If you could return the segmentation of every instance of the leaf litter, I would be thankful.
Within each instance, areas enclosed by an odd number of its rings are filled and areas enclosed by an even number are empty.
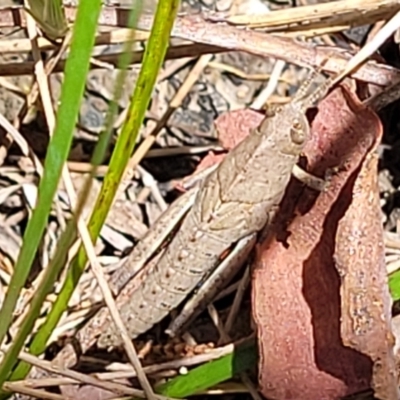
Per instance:
[[[302,215],[296,215],[289,226],[291,235],[284,239],[292,245],[287,249],[277,248],[283,252],[284,258],[280,265],[280,273],[289,275],[282,277],[282,286],[285,289],[274,289],[273,294],[278,298],[278,302],[274,296],[273,301],[268,302],[270,309],[267,325],[262,327],[265,331],[268,330],[266,327],[271,326],[274,318],[280,317],[279,320],[275,320],[275,326],[277,335],[282,324],[286,327],[291,324],[291,317],[300,318],[307,312],[302,309],[303,311],[298,313],[295,311],[301,300],[295,301],[291,297],[293,295],[307,297],[299,290],[289,290],[297,280],[287,281],[296,270],[291,263],[291,259],[287,260],[290,250],[302,250],[313,245],[304,243],[304,237],[300,235],[299,243],[295,241],[297,231],[295,229],[297,227],[305,229],[307,234],[319,235],[325,238],[325,234],[331,235],[327,253],[334,257],[334,262],[331,262],[331,268],[325,279],[317,274],[318,277],[308,276],[312,280],[307,284],[312,286],[313,278],[319,282],[317,278],[326,283],[324,287],[334,291],[328,291],[322,293],[318,306],[310,311],[315,311],[315,315],[311,313],[313,319],[315,316],[322,318],[322,321],[327,321],[329,316],[350,315],[349,318],[343,319],[341,326],[338,322],[340,319],[332,317],[332,319],[327,322],[336,322],[336,336],[331,331],[327,333],[322,328],[318,337],[321,341],[315,346],[319,350],[319,344],[327,342],[328,352],[331,351],[335,357],[330,358],[341,358],[335,352],[345,346],[348,347],[347,351],[342,349],[345,354],[345,360],[356,360],[356,371],[348,374],[344,380],[347,370],[334,365],[329,365],[326,357],[319,356],[313,366],[314,368],[307,369],[306,373],[310,374],[304,377],[304,381],[322,383],[322,386],[326,384],[329,390],[332,390],[332,398],[336,398],[336,395],[345,395],[368,387],[369,383],[365,376],[372,379],[375,389],[384,390],[380,387],[379,369],[382,368],[384,371],[391,366],[389,352],[385,353],[385,348],[390,347],[390,337],[383,339],[384,334],[388,332],[388,326],[389,300],[385,291],[384,272],[382,269],[384,267],[383,260],[384,250],[382,246],[372,249],[380,254],[376,254],[370,249],[368,253],[368,244],[357,242],[357,246],[354,248],[354,243],[346,239],[346,233],[349,229],[353,233],[357,222],[364,222],[369,229],[367,238],[360,237],[366,240],[369,239],[370,243],[382,243],[382,231],[381,230],[380,218],[382,214],[377,210],[376,198],[371,198],[371,193],[376,195],[376,189],[366,190],[366,188],[375,188],[374,177],[376,178],[373,156],[370,153],[380,138],[374,138],[370,143],[361,143],[353,148],[363,147],[353,161],[353,153],[348,154],[346,160],[343,161],[343,154],[337,155],[343,163],[336,163],[334,161],[330,167],[333,170],[331,183],[339,192],[332,193],[331,196],[340,194],[341,199],[347,199],[344,205],[342,205],[342,216],[340,222],[329,214],[333,218],[333,222],[330,219],[330,229],[333,225],[336,226],[336,235],[332,236],[335,230],[326,233],[324,228],[323,235],[321,226],[325,228],[324,224],[327,210],[322,208],[323,196],[328,196],[329,198],[324,200],[329,203],[338,200],[330,198],[327,193],[319,194],[315,201],[316,194],[305,189],[304,203],[307,200],[312,204],[308,208],[307,205],[297,205],[301,212],[305,212],[304,217],[306,221],[301,219]],[[250,129],[250,120],[262,119],[262,112],[249,110],[240,110],[224,114],[216,122],[219,138],[222,145],[226,150],[232,147],[234,143],[240,140],[237,127],[240,126],[240,136]],[[164,353],[158,361],[162,361],[164,357],[182,357],[182,346],[179,347],[179,343],[176,344],[180,350],[175,350],[175,345],[165,344],[165,345],[157,344],[150,347],[152,350],[146,354],[146,350],[142,353],[148,356],[148,362],[152,362],[152,351],[157,354],[161,345],[164,350],[159,352]],[[191,328],[192,333],[203,331],[199,336],[205,343],[211,335],[211,341],[215,341],[215,331],[210,335],[210,325],[207,317],[202,317]],[[165,140],[168,146],[172,144],[187,143],[188,137],[184,131],[183,136],[178,129],[171,129],[172,135],[166,135],[158,139],[161,146],[166,144],[161,142]],[[328,112],[326,109],[332,108],[332,115],[329,120],[333,127],[339,118],[337,116],[342,110],[335,105],[329,103],[328,99],[320,106],[320,112]],[[310,329],[310,321],[308,320],[308,325],[304,322],[301,329],[298,328],[290,331],[290,333],[279,338],[286,340],[287,343],[291,337],[293,343],[301,341],[302,333],[307,326]],[[262,364],[265,361],[261,358],[261,377],[260,378],[261,387],[264,387],[264,378],[268,374],[265,385],[273,387],[274,375],[270,370],[264,369],[267,364]],[[323,147],[324,141],[313,145],[317,148],[315,157],[318,159],[313,161],[312,150],[310,148],[307,157],[310,166],[323,164],[320,158],[319,146]],[[358,118],[357,115],[359,113],[364,117],[369,112],[357,109],[356,101],[349,92],[346,98],[349,102],[352,102],[354,109],[358,110],[353,114],[348,110],[351,117]],[[140,186],[132,198],[138,197],[143,199],[143,203],[147,207],[149,214],[158,212],[156,207],[150,205],[145,195],[140,196]],[[301,398],[295,390],[298,390],[293,382],[301,381],[299,377],[303,371],[297,371],[300,374],[297,377],[295,373],[290,376],[295,380],[292,381],[291,390],[295,393],[293,398]],[[376,304],[370,299],[374,296],[365,293],[365,288],[374,288],[374,293],[382,300],[382,304]],[[258,248],[256,266],[261,263],[265,256],[262,250],[267,245],[261,244]],[[267,271],[274,271],[273,266],[280,261],[274,257],[267,260]],[[258,284],[280,284],[272,279],[270,275],[264,278],[262,282],[258,279]],[[203,163],[209,166],[216,160],[212,154],[201,161],[200,168]],[[371,262],[368,271],[374,272],[371,277],[363,276],[363,272],[366,268],[366,259]],[[361,341],[360,336],[364,336],[370,339],[369,332],[373,332],[374,336],[373,346],[370,344],[372,341]],[[265,342],[269,346],[269,351],[277,353],[275,341]],[[343,275],[343,281],[338,280],[339,272],[335,272],[334,267],[339,264]],[[158,166],[152,167],[158,175],[160,170],[165,170],[161,160]],[[346,294],[349,295],[349,300],[354,300],[347,303],[339,300],[339,293],[344,299]],[[375,207],[370,215],[365,207],[365,202]],[[103,250],[109,251],[111,240],[106,238],[106,246],[103,245]],[[320,226],[320,231],[315,232],[315,225],[307,226],[310,221]],[[371,361],[384,361],[374,369]],[[379,312],[385,317],[381,325],[377,316]],[[168,96],[160,96],[160,101],[168,103]],[[261,300],[254,301],[256,313],[257,307],[262,305]],[[275,365],[273,372],[279,375],[278,361]],[[292,202],[289,206],[294,206],[296,197],[293,199],[288,198],[286,202]],[[280,84],[278,90],[287,93],[287,86],[284,85],[284,90]],[[351,335],[360,328],[363,335]],[[300,347],[293,347],[292,354],[301,357],[295,350]],[[248,314],[249,310],[248,306],[241,311]],[[237,99],[228,102],[237,106]],[[311,342],[310,337],[305,342],[309,347]],[[186,349],[186,354],[191,354],[190,346]],[[349,176],[347,168],[353,171],[353,175]],[[259,272],[257,268],[253,277],[253,281]],[[195,163],[198,164],[200,157],[195,157]],[[294,81],[296,81],[296,70],[291,70],[295,76]],[[311,304],[311,298],[306,298],[306,302]],[[136,209],[134,212],[136,216],[141,213]],[[282,314],[278,313],[277,310],[281,306]],[[317,214],[315,219],[310,218],[314,213]],[[198,96],[198,89],[195,90],[194,96]],[[347,150],[352,147],[348,145],[343,147]],[[363,253],[361,249],[366,246],[367,250]],[[218,114],[226,110],[219,108]],[[123,247],[117,251],[118,257],[121,255],[118,251],[121,251]],[[157,112],[155,102],[153,104],[154,109]],[[364,217],[361,220],[357,212]],[[342,340],[344,346],[338,346]],[[144,349],[146,348],[146,342],[142,344]],[[318,204],[322,209],[315,209]],[[398,240],[396,235],[393,240],[395,242]],[[287,227],[284,226],[283,232],[286,232]],[[303,285],[305,285],[305,277],[303,276]],[[329,348],[330,343],[333,346],[333,350]],[[363,231],[364,225],[358,229]],[[325,145],[330,143],[327,138]],[[281,300],[280,295],[286,294]],[[266,249],[266,254],[272,250]],[[313,392],[308,398],[313,398]],[[323,176],[324,170],[322,170],[320,175]],[[282,370],[289,364],[283,365]],[[332,247],[336,240],[336,247]],[[324,267],[320,265],[317,266],[320,269]],[[257,290],[257,281],[254,289]],[[182,126],[182,121],[177,121]],[[325,130],[330,131],[330,126]],[[375,134],[373,132],[368,132],[371,135]],[[343,140],[344,144],[349,139]],[[311,326],[316,331],[315,325]],[[284,218],[284,212],[282,212],[282,218]],[[276,246],[280,245],[280,242],[276,243]],[[356,292],[351,295],[353,289]],[[311,319],[311,323],[317,320]],[[373,120],[375,117],[368,116]],[[378,137],[380,133],[375,132]],[[342,329],[340,337],[339,330]],[[325,375],[334,376],[330,378]],[[167,163],[170,163],[170,159],[167,160]],[[320,314],[327,314],[321,317]],[[228,126],[224,128],[224,123]],[[178,134],[178,139],[174,136]],[[228,138],[230,134],[233,138]],[[306,212],[301,209],[306,208]],[[353,257],[349,257],[349,252]],[[311,268],[311,264],[306,267]],[[196,112],[189,115],[193,116]],[[261,336],[266,334],[264,331]],[[171,345],[174,350],[171,351]],[[301,355],[304,357],[304,351]],[[321,378],[321,381],[318,381],[318,378]],[[243,66],[239,63],[239,67]],[[316,170],[316,174],[320,171]],[[337,92],[334,92],[337,97]],[[219,154],[218,157],[223,157]],[[192,159],[191,164],[194,164]],[[333,296],[328,296],[329,293]]]

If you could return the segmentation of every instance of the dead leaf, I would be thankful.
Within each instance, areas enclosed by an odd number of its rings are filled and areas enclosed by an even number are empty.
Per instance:
[[[265,117],[264,113],[247,108],[228,112],[221,115],[215,120],[215,126],[218,132],[218,138],[221,146],[227,150],[230,150],[237,146],[240,142],[250,134],[251,130],[259,126],[262,121]]]
[[[344,344],[349,347],[369,356],[374,361],[372,385],[377,399],[398,399],[396,365],[393,353],[394,338],[391,332],[391,300],[387,285],[387,277],[384,254],[384,237],[380,206],[377,170],[378,166],[378,157],[376,153],[369,153],[366,158],[353,186],[351,203],[338,225],[334,257],[337,270],[341,278],[341,312],[342,316],[341,335]]]
[[[317,176],[323,176],[328,169],[334,172],[326,192],[316,193],[307,187],[302,191],[302,186],[292,179],[278,215],[265,240],[258,246],[253,277],[253,313],[258,332],[260,357],[259,366],[259,382],[263,395],[271,399],[335,399],[367,389],[373,384],[377,390],[379,370],[392,373],[386,381],[388,396],[382,398],[393,399],[396,388],[393,372],[394,358],[389,337],[390,303],[383,259],[382,231],[376,185],[376,169],[371,159],[382,133],[380,121],[374,112],[362,106],[349,91],[339,88],[334,91],[320,104],[318,113],[312,125],[312,137],[305,151],[309,165],[307,169]],[[352,309],[358,313],[364,312],[367,306],[368,322],[364,323],[363,315],[349,315],[348,296],[352,289],[362,294],[362,301]],[[363,322],[361,330],[350,324]],[[348,274],[342,282],[338,271]],[[357,243],[350,246],[356,232]],[[367,343],[374,334],[372,344]],[[346,237],[346,230],[353,235]],[[358,279],[351,281],[353,274]]]

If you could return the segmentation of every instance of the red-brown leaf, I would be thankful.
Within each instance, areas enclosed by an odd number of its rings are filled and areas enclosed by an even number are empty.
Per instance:
[[[382,234],[376,186],[376,169],[370,161],[371,155],[380,139],[382,128],[376,113],[363,107],[348,90],[336,89],[320,104],[318,113],[312,125],[312,137],[306,149],[309,170],[316,176],[323,176],[328,169],[334,170],[330,185],[324,193],[316,193],[307,188],[302,192],[299,182],[292,181],[282,202],[279,214],[265,241],[258,247],[253,278],[253,312],[258,332],[260,356],[259,369],[259,381],[262,393],[269,399],[334,399],[366,389],[376,382],[373,375],[378,369],[377,357],[380,356],[381,369],[386,372],[392,368],[392,355],[388,338],[390,305],[383,260]],[[367,328],[352,336],[343,327],[349,327],[349,305],[345,299],[352,290],[360,290],[360,282],[363,289],[373,287],[373,296],[363,292],[363,303],[371,312]],[[352,226],[357,228],[357,255],[352,254],[351,241],[355,237],[344,237]],[[359,278],[354,283],[346,279],[342,282],[338,272],[345,267],[349,278],[355,272]],[[394,399],[394,381],[392,376],[385,382],[390,386],[388,399]],[[371,333],[375,336],[371,346],[367,343]],[[376,297],[380,299],[379,304],[372,304]],[[346,251],[352,257],[346,258]],[[371,172],[365,174],[364,168]]]

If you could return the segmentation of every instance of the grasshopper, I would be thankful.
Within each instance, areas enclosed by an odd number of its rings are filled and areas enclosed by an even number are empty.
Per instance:
[[[182,212],[177,219],[183,218],[180,227],[168,245],[158,262],[148,269],[140,284],[135,284],[134,289],[128,284],[117,298],[117,305],[132,339],[145,332],[176,308],[218,264],[222,255],[240,241],[255,235],[271,222],[283,197],[292,174],[303,180],[296,165],[310,132],[306,111],[315,102],[325,95],[330,86],[331,80],[327,81],[312,93],[307,96],[312,80],[311,76],[304,84],[290,103],[271,110],[258,128],[234,148],[218,166],[201,183],[197,188],[187,194],[189,201]],[[149,250],[148,243],[153,243],[159,231],[160,224],[147,235],[142,244],[135,248],[121,271],[112,280],[112,288],[116,294],[137,273],[139,259],[143,264],[152,254],[154,250]],[[107,316],[97,343],[100,348],[121,345],[121,339]],[[175,214],[175,205],[168,213],[160,218],[168,222],[171,214]],[[170,326],[169,333],[173,335],[185,321],[179,321],[178,327]],[[157,245],[163,240],[158,239]]]

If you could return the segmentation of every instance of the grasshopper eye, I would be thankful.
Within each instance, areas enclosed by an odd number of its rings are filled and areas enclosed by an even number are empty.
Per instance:
[[[292,125],[290,132],[291,140],[292,140],[294,144],[301,145],[304,143],[305,139],[305,133],[303,128],[301,124],[298,120],[295,120]]]

